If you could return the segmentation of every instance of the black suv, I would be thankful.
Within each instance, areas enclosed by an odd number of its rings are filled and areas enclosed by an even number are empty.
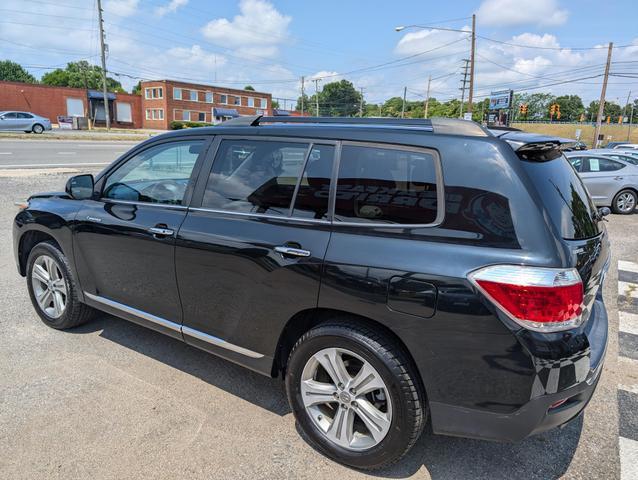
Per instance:
[[[99,310],[136,322],[266,375],[282,377],[298,424],[314,447],[346,465],[369,469],[382,467],[402,457],[416,442],[429,416],[434,433],[514,442],[578,417],[592,395],[599,378],[607,342],[607,319],[601,289],[610,251],[602,217],[560,149],[560,140],[515,131],[495,135],[471,122],[444,119],[422,120],[243,117],[218,126],[166,133],[138,145],[96,176],[80,175],[70,179],[64,192],[33,195],[14,220],[15,258],[37,312],[47,326],[64,330],[82,324]]]

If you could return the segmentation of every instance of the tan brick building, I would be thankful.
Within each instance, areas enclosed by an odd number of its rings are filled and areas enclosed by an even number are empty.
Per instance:
[[[141,82],[143,124],[143,128],[164,129],[169,129],[172,121],[184,121],[216,124],[230,118],[243,115],[272,114],[272,95],[267,93],[167,80]]]

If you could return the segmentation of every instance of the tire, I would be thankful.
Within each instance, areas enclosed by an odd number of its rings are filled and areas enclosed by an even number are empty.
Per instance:
[[[40,124],[37,123],[32,126],[32,132],[36,134],[42,134],[44,131],[44,127]]]
[[[625,189],[620,191],[614,198],[612,204],[612,209],[614,213],[627,215],[633,213],[635,209],[638,202],[638,198],[635,191],[629,189]]]
[[[63,330],[79,326],[87,322],[93,318],[97,311],[79,301],[77,293],[79,288],[71,273],[70,267],[67,259],[57,246],[50,242],[42,242],[33,247],[27,261],[27,284],[31,301],[36,311],[44,323],[51,328]],[[47,295],[41,268],[35,268],[36,264],[40,267],[44,267],[50,281],[51,286]],[[44,308],[38,301],[37,296],[44,298],[43,303],[48,303],[50,307]],[[64,281],[64,293],[63,295],[60,280]],[[64,304],[64,308],[58,308],[60,304],[60,298]],[[53,275],[49,275],[49,271],[53,271]]]
[[[330,458],[345,465],[364,470],[373,470],[385,467],[401,459],[412,447],[419,437],[427,418],[425,395],[415,368],[405,352],[397,343],[369,327],[346,322],[332,322],[317,326],[306,333],[297,341],[290,354],[285,379],[288,398],[299,427],[310,444]],[[339,388],[336,393],[332,391],[313,397],[307,388],[307,382],[324,382],[334,384],[316,355],[326,359],[333,352],[339,352],[349,375],[355,379]],[[341,445],[327,436],[341,413],[344,417],[343,425],[347,425],[347,415],[354,415],[351,423],[354,436],[342,435]],[[362,414],[371,411],[369,407],[373,402],[380,407],[375,411],[383,414],[383,423],[374,416],[364,415],[381,425],[385,425],[385,433],[376,432],[381,439],[374,438]],[[375,375],[364,374],[369,381],[359,382],[360,391],[349,389],[349,385],[356,386],[359,362]],[[365,383],[369,387],[376,385],[378,374],[385,388],[366,393]],[[327,399],[307,408],[303,398]],[[346,430],[332,430],[333,437]],[[344,392],[349,395],[349,399],[342,400]],[[317,372],[311,378],[308,374],[313,371]]]

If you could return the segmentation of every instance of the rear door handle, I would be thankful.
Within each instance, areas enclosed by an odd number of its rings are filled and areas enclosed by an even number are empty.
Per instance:
[[[278,246],[273,249],[277,252],[285,256],[302,257],[309,257],[311,254],[311,252],[307,250],[296,248],[285,246]]]
[[[154,235],[161,236],[171,236],[174,234],[174,230],[168,228],[158,227],[152,227],[147,230]]]

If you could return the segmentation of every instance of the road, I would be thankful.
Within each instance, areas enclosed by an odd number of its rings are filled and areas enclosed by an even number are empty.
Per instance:
[[[4,171],[10,175],[0,176],[0,413],[0,478],[23,479],[43,478],[60,479],[191,479],[231,478],[262,479],[356,479],[368,476],[334,463],[313,450],[298,433],[280,381],[261,376],[155,332],[105,314],[78,329],[62,332],[44,327],[31,306],[24,279],[16,273],[11,242],[11,223],[16,211],[12,202],[36,191],[62,190],[68,175],[51,170]],[[621,479],[626,480],[638,478],[638,353],[634,342],[638,335],[638,314],[638,289],[628,285],[637,278],[638,214],[627,216],[610,215],[608,224],[613,256],[604,291],[610,324],[608,352],[599,386],[583,416],[561,428],[512,445],[432,435],[429,425],[414,449],[401,463],[371,475],[378,478],[459,479]],[[106,162],[116,157],[115,149],[81,147],[81,142],[73,148]],[[34,148],[30,141],[24,149],[31,157],[16,153],[15,163],[34,163]],[[39,150],[44,156],[56,152],[55,148]]]
[[[0,169],[43,168],[56,168],[73,167],[84,168],[89,167],[102,168],[110,163],[134,146],[140,142],[118,141],[78,141],[56,140],[14,140],[2,139],[0,143]]]

